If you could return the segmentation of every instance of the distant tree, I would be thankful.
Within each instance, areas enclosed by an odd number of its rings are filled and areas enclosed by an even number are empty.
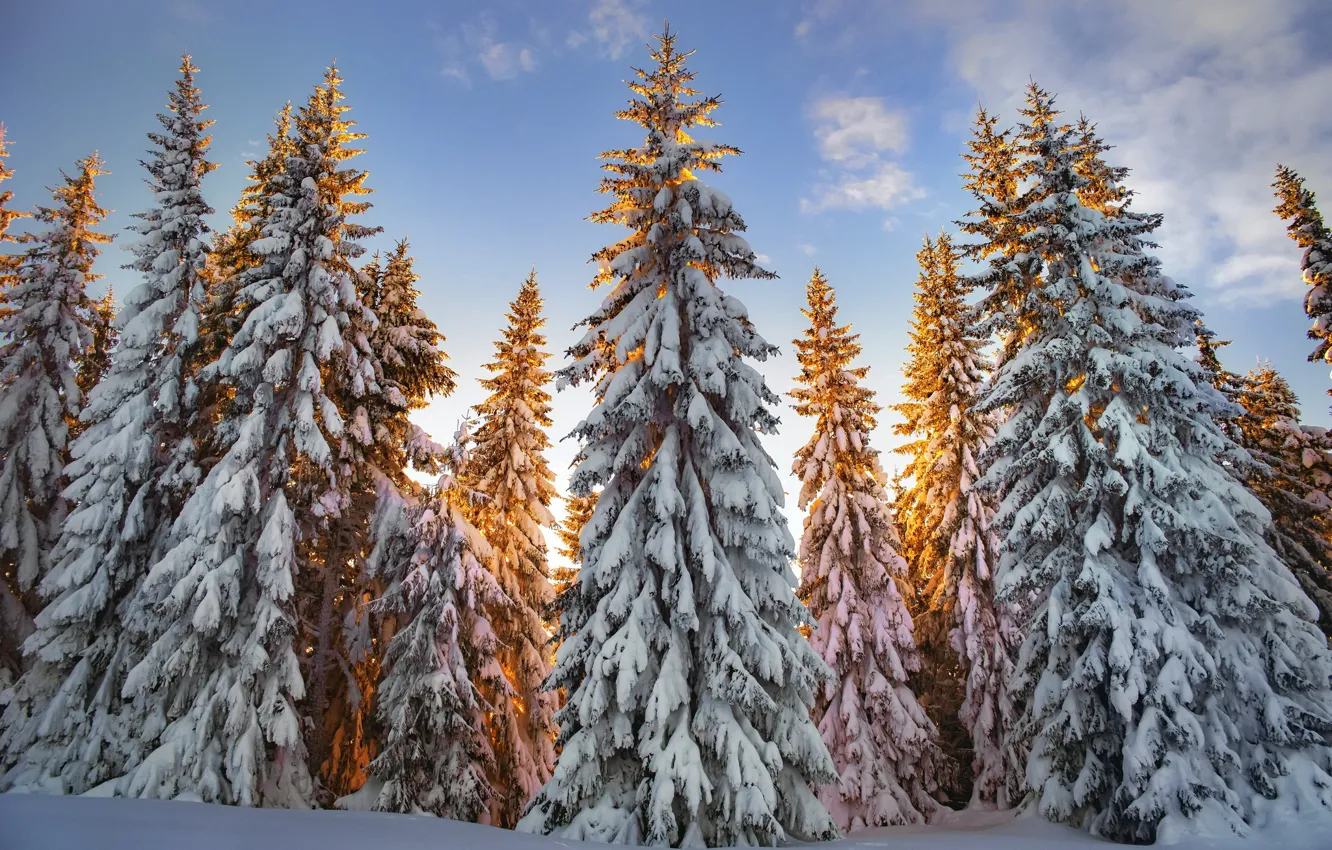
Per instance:
[[[581,562],[581,550],[580,539],[582,530],[591,519],[598,498],[595,491],[585,496],[566,495],[565,520],[557,531],[558,536],[561,542],[560,555],[568,561],[568,566],[552,569],[552,584],[556,599],[576,581],[578,566]]]
[[[541,615],[553,598],[543,529],[558,525],[549,507],[555,497],[554,477],[544,456],[551,443],[545,431],[551,425],[545,343],[540,290],[534,269],[511,305],[494,360],[484,366],[492,375],[481,382],[491,395],[475,409],[479,420],[468,480],[479,496],[470,514],[493,551],[492,567],[503,593],[486,611],[500,642],[500,660],[517,699],[492,706],[490,721],[495,750],[495,793],[491,822],[511,829],[525,805],[549,778],[555,762],[554,725],[555,695],[542,690],[551,668],[548,646],[550,639]]]
[[[896,581],[906,578],[907,566],[898,551],[899,538],[883,486],[885,477],[870,439],[880,409],[872,391],[862,385],[869,367],[852,365],[862,349],[849,325],[839,325],[834,290],[817,268],[807,287],[809,325],[795,344],[801,369],[793,395],[797,413],[816,419],[813,435],[796,453],[793,472],[801,480],[800,508],[807,511],[799,551],[801,574],[800,594],[815,620],[812,647],[837,675],[819,691],[814,714],[838,773],[838,780],[820,790],[820,797],[843,831],[924,821],[940,807],[935,797],[950,768],[938,744],[936,729],[908,686],[907,677],[920,666],[911,617]]]
[[[999,561],[999,542],[992,529],[993,497],[977,488],[980,458],[995,436],[995,415],[976,409],[990,366],[982,351],[986,343],[975,330],[976,316],[967,302],[968,286],[959,273],[959,255],[946,232],[933,241],[927,238],[917,258],[921,268],[915,298],[903,394],[908,400],[897,408],[905,420],[895,429],[912,441],[898,450],[907,456],[911,483],[896,501],[910,556],[910,585],[917,591],[916,640],[923,655],[931,708],[939,712],[941,725],[956,716],[971,755],[971,797],[1005,807],[1015,800],[1018,775],[1024,767],[1022,756],[1005,750],[1003,735],[1014,713],[1004,688],[1012,675],[1013,659],[1020,635],[1009,611],[994,600],[994,573]]]
[[[1332,519],[1332,440],[1324,428],[1300,425],[1298,400],[1286,380],[1267,363],[1250,370],[1239,382],[1238,402],[1244,411],[1238,420],[1240,443],[1254,459],[1268,467],[1249,471],[1245,482],[1272,515],[1264,537],[1318,608],[1318,622],[1325,634],[1332,638]]]

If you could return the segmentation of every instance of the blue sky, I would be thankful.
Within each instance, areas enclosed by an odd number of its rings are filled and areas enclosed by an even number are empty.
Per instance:
[[[1268,183],[1278,160],[1304,173],[1332,215],[1332,15],[1321,0],[1122,0],[1116,3],[888,0],[735,2],[626,0],[317,4],[152,0],[110,3],[51,0],[18,4],[7,12],[0,119],[6,126],[17,206],[47,203],[59,170],[97,148],[112,170],[98,188],[117,234],[148,201],[139,161],[184,49],[193,54],[214,129],[212,158],[222,165],[204,184],[221,228],[282,102],[301,102],[335,58],[364,141],[375,207],[365,219],[387,231],[372,249],[408,235],[422,280],[423,305],[445,334],[461,389],[421,414],[422,424],[444,438],[463,409],[484,397],[477,384],[507,304],[533,264],[542,280],[556,355],[575,339],[569,328],[597,303],[586,258],[618,233],[584,220],[597,207],[598,152],[641,141],[636,129],[611,115],[629,96],[621,81],[649,59],[644,44],[668,13],[705,91],[724,97],[714,138],[746,151],[711,182],[729,194],[749,225],[750,242],[782,279],[727,284],[784,355],[763,367],[774,389],[785,393],[797,368],[789,342],[800,330],[804,285],[817,263],[837,288],[843,314],[862,334],[871,383],[885,404],[896,402],[919,243],[969,208],[958,174],[977,99],[1009,121],[1029,75],[1059,94],[1060,106],[1098,121],[1117,161],[1132,168],[1139,209],[1165,212],[1161,252],[1169,273],[1192,288],[1211,325],[1235,343],[1223,352],[1234,370],[1268,357],[1297,389],[1308,421],[1328,425],[1326,367],[1308,363],[1297,251],[1274,216]],[[768,447],[784,472],[808,428],[789,411]],[[106,250],[97,267],[121,293],[135,282],[123,269],[128,233]],[[556,399],[556,440],[588,410],[587,394],[571,390]],[[565,441],[551,453],[562,473],[575,448]],[[875,443],[890,449],[892,413],[885,414]]]

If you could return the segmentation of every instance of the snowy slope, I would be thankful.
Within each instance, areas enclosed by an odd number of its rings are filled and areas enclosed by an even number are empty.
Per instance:
[[[261,850],[265,848],[336,850],[550,850],[557,848],[602,846],[522,834],[471,824],[424,817],[354,812],[256,810],[198,803],[0,794],[0,850]],[[945,814],[945,822],[934,826],[874,830],[819,847],[834,848],[886,848],[890,850],[1054,850],[1116,847],[1073,830],[1030,818],[1013,819],[1008,812]],[[1317,823],[1291,823],[1279,831],[1251,839],[1194,839],[1174,846],[1182,850],[1268,850],[1330,850],[1332,844],[1331,816]]]

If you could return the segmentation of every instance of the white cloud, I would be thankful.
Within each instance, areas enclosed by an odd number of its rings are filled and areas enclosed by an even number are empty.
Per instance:
[[[923,197],[923,191],[915,186],[911,175],[894,162],[879,163],[872,172],[863,177],[852,174],[843,174],[838,181],[820,186],[814,199],[801,199],[801,212],[815,213],[830,209],[841,208],[859,210],[870,208],[891,209],[904,202]]]
[[[873,208],[890,209],[904,202],[923,196],[910,174],[896,161],[882,159],[885,152],[899,153],[905,150],[908,140],[908,122],[904,112],[887,109],[881,99],[870,97],[829,97],[815,101],[808,113],[817,123],[814,133],[822,158],[833,166],[830,179],[815,188],[815,198],[802,198],[800,207],[803,212],[815,213],[834,208],[860,209]]]
[[[620,59],[631,46],[637,46],[647,41],[649,29],[649,20],[642,10],[643,0],[595,0],[588,16],[589,34],[572,33],[566,43],[572,48],[581,45],[590,39],[595,41],[602,55],[611,59]]]
[[[536,51],[518,41],[498,41],[498,26],[492,16],[482,14],[475,21],[463,23],[456,31],[445,31],[432,23],[434,49],[442,60],[440,75],[454,79],[465,85],[470,85],[471,79],[469,68],[479,65],[492,80],[511,80],[521,73],[534,71],[538,65]]]
[[[761,265],[766,265],[771,263],[771,257],[765,254],[760,253],[756,253],[755,257],[755,261]]]
[[[816,247],[807,243],[798,243],[796,247],[807,256],[813,256],[817,251]]]
[[[869,164],[880,151],[902,152],[907,142],[907,120],[904,112],[887,110],[881,99],[874,97],[821,98],[810,110],[811,117],[821,122],[814,132],[824,159],[851,167]]]
[[[1128,184],[1138,192],[1138,208],[1165,214],[1160,253],[1171,274],[1197,291],[1212,290],[1221,301],[1240,302],[1275,297],[1299,297],[1304,288],[1297,271],[1298,254],[1271,209],[1274,205],[1269,186],[1277,162],[1297,168],[1315,188],[1332,186],[1332,112],[1318,108],[1332,89],[1332,58],[1316,51],[1316,34],[1306,29],[1311,14],[1327,0],[1272,0],[1259,4],[1243,0],[1128,0],[1115,4],[1067,4],[1049,0],[1025,0],[1003,8],[987,0],[968,0],[968,9],[951,8],[944,25],[949,32],[953,69],[976,90],[989,109],[1000,109],[1009,121],[1029,76],[1058,93],[1057,105],[1072,115],[1084,110],[1115,149],[1109,158],[1134,170]],[[933,13],[933,4],[921,3],[927,15]]]
[[[510,43],[496,43],[488,46],[478,56],[487,73],[492,79],[499,80],[511,79],[521,72],[532,72],[535,68],[535,59],[530,49]]]

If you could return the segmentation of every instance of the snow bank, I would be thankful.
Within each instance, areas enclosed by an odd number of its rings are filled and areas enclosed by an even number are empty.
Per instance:
[[[591,845],[429,817],[360,812],[258,810],[199,803],[8,794],[0,796],[0,850],[252,850],[263,847],[310,848],[325,850],[547,850]],[[1053,850],[1115,846],[1074,830],[1029,817],[1014,818],[1010,812],[945,813],[934,825],[869,830],[842,841],[817,846],[832,848],[886,848],[890,850]],[[1332,814],[1321,819],[1289,823],[1252,839],[1193,839],[1174,846],[1178,850],[1268,850],[1329,850],[1332,846]]]

